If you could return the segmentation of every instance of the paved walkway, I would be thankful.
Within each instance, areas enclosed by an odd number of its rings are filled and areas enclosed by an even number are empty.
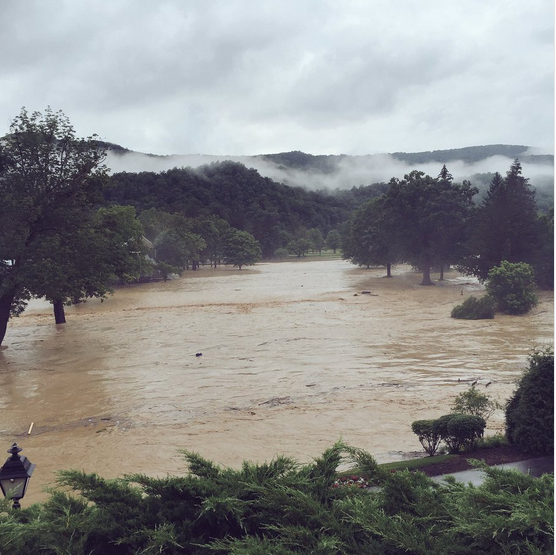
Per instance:
[[[529,473],[536,477],[540,476],[547,473],[554,473],[554,456],[548,456],[539,458],[498,465],[495,465],[494,468],[514,469],[524,473]],[[458,482],[468,483],[470,482],[474,485],[479,485],[485,480],[485,473],[481,470],[474,469],[458,472],[451,474]],[[444,480],[447,475],[440,475],[431,478],[440,482]]]

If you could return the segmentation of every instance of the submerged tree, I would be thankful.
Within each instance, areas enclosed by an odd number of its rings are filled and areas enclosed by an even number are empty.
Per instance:
[[[143,231],[141,224],[135,217],[135,209],[131,207],[113,206],[88,213],[84,210],[82,224],[70,233],[62,233],[46,236],[31,243],[28,255],[33,264],[26,264],[22,272],[26,286],[36,297],[44,297],[53,304],[56,325],[65,323],[64,305],[77,303],[89,297],[103,297],[111,291],[110,285],[115,281],[130,282],[150,272],[150,264],[144,256],[142,243]]]
[[[354,213],[347,227],[347,233],[342,238],[342,243],[345,243],[344,258],[349,258],[353,263],[363,266],[379,265],[386,267],[387,277],[391,277],[391,267],[398,259],[399,250],[396,241],[396,236],[391,227],[392,217],[385,208],[384,198],[380,197],[367,202]]]
[[[9,318],[22,312],[33,291],[29,276],[37,267],[37,262],[32,255],[38,249],[43,249],[46,242],[52,246],[52,260],[63,257],[57,249],[68,241],[70,236],[82,228],[83,220],[83,211],[101,199],[100,193],[106,176],[105,153],[94,138],[77,139],[69,120],[64,114],[47,109],[44,114],[37,112],[29,113],[23,108],[21,112],[12,122],[9,133],[0,142],[0,344],[4,338]]]
[[[432,285],[430,274],[433,265],[438,265],[453,261],[459,257],[473,210],[472,198],[477,191],[470,183],[454,184],[448,179],[435,179],[415,169],[402,180],[393,178],[384,198],[384,207],[391,218],[391,229],[400,248],[400,257],[423,271],[422,285]]]
[[[225,264],[230,264],[237,267],[241,270],[243,266],[255,264],[261,257],[262,252],[258,241],[248,232],[231,229],[226,236],[224,243],[224,260]]]
[[[486,287],[488,294],[495,300],[498,310],[510,314],[525,314],[538,304],[538,299],[535,293],[534,272],[531,266],[525,263],[511,263],[507,261],[502,261],[500,265],[491,269],[489,272]]]

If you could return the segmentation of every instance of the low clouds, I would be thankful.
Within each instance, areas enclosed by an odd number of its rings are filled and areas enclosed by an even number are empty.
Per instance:
[[[130,172],[152,171],[159,172],[175,168],[189,167],[193,168],[219,161],[230,160],[238,162],[255,169],[263,176],[293,186],[299,186],[313,190],[328,189],[347,189],[356,186],[388,181],[393,177],[401,179],[408,173],[416,169],[434,177],[438,175],[443,165],[440,161],[421,164],[411,164],[403,162],[388,154],[338,157],[329,163],[335,166],[335,172],[323,173],[316,171],[303,171],[284,167],[262,157],[201,155],[149,156],[141,153],[133,152],[122,155],[109,151],[107,164],[113,173],[125,171]],[[498,172],[504,176],[514,160],[504,156],[492,156],[475,163],[467,163],[461,160],[454,160],[447,163],[448,169],[458,183],[468,178],[477,186],[474,174]],[[524,176],[530,178],[531,184],[541,188],[554,181],[554,166],[548,163],[531,163],[525,160],[522,164]]]
[[[4,54],[0,83],[0,121],[5,130],[24,104],[29,110],[61,109],[69,116],[79,135],[98,134],[104,139],[137,151],[161,154],[186,153],[241,155],[297,150],[319,154],[361,154],[381,152],[431,150],[492,143],[527,144],[553,152],[553,36],[554,6],[544,0],[451,3],[432,0],[419,2],[347,0],[343,1],[301,0],[296,2],[225,0],[207,2],[114,0],[105,3],[92,0],[4,0],[0,6],[0,46]]]

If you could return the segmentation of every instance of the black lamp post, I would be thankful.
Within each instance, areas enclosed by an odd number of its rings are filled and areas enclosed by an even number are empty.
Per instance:
[[[26,492],[28,482],[34,470],[36,465],[31,463],[25,456],[18,455],[22,450],[15,442],[8,451],[11,455],[0,469],[0,486],[5,497],[8,497],[13,500],[13,508],[17,509],[21,508],[19,500],[23,498]]]

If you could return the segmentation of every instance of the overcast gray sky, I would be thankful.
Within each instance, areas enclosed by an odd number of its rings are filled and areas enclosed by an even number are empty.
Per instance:
[[[161,154],[192,153],[244,155],[299,150],[314,154],[365,154],[381,152],[434,150],[495,143],[526,144],[552,154],[554,141],[554,1],[548,0],[35,0],[0,0],[0,135],[24,106],[31,111],[52,107],[69,115],[79,137],[97,133],[101,138],[140,152]]]

